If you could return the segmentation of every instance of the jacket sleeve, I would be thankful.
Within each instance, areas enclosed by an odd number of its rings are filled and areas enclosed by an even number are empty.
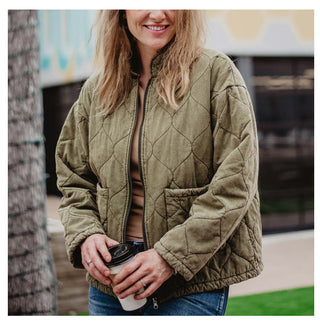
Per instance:
[[[80,244],[90,235],[96,233],[104,234],[96,204],[96,188],[97,180],[88,163],[88,117],[87,110],[90,105],[90,93],[87,88],[87,84],[85,84],[82,89],[78,100],[74,103],[67,117],[58,140],[56,151],[56,162],[57,186],[63,196],[58,210],[64,227],[65,241],[68,257],[71,263],[77,268],[83,268],[81,261]]]
[[[220,91],[212,91],[211,100],[211,107],[214,121],[213,134],[214,155],[213,162],[214,175],[209,185],[208,191],[198,197],[191,206],[189,218],[183,223],[171,229],[154,246],[158,253],[180,274],[187,280],[191,280],[194,275],[207,263],[235,231],[246,213],[257,191],[258,171],[258,147],[257,134],[254,114],[249,95],[239,72],[230,71],[237,74],[233,78],[235,82],[229,84]]]

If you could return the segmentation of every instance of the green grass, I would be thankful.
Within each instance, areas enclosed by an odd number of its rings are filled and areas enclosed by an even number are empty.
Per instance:
[[[262,315],[275,315],[273,316],[282,315],[314,315],[314,287],[305,287],[296,289],[279,291],[245,296],[233,297],[229,297],[226,316],[247,315],[257,316]]]
[[[314,315],[314,287],[309,287],[265,293],[236,297],[229,297],[226,316],[269,316],[267,315],[276,316],[280,316],[301,315],[305,316],[310,315]],[[77,315],[84,316],[88,315],[88,313],[78,313]]]

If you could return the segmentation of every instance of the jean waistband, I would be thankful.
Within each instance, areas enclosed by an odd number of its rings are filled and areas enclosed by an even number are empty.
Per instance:
[[[127,240],[126,243],[131,244],[135,247],[137,253],[139,253],[145,251],[144,246],[144,242],[139,241]]]

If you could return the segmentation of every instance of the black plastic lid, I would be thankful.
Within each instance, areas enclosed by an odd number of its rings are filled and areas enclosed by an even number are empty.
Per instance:
[[[108,249],[110,253],[112,258],[110,262],[104,262],[107,267],[112,267],[120,265],[124,263],[134,256],[136,255],[136,250],[133,245],[129,244],[120,244],[113,246]]]

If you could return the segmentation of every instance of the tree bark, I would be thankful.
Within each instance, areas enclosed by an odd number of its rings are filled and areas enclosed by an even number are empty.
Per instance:
[[[8,16],[8,172],[8,315],[51,315],[56,314],[56,282],[52,256],[49,246],[49,240],[46,225],[46,213],[45,204],[46,200],[45,167],[43,128],[43,116],[39,83],[39,52],[37,12],[33,10],[9,10]]]

